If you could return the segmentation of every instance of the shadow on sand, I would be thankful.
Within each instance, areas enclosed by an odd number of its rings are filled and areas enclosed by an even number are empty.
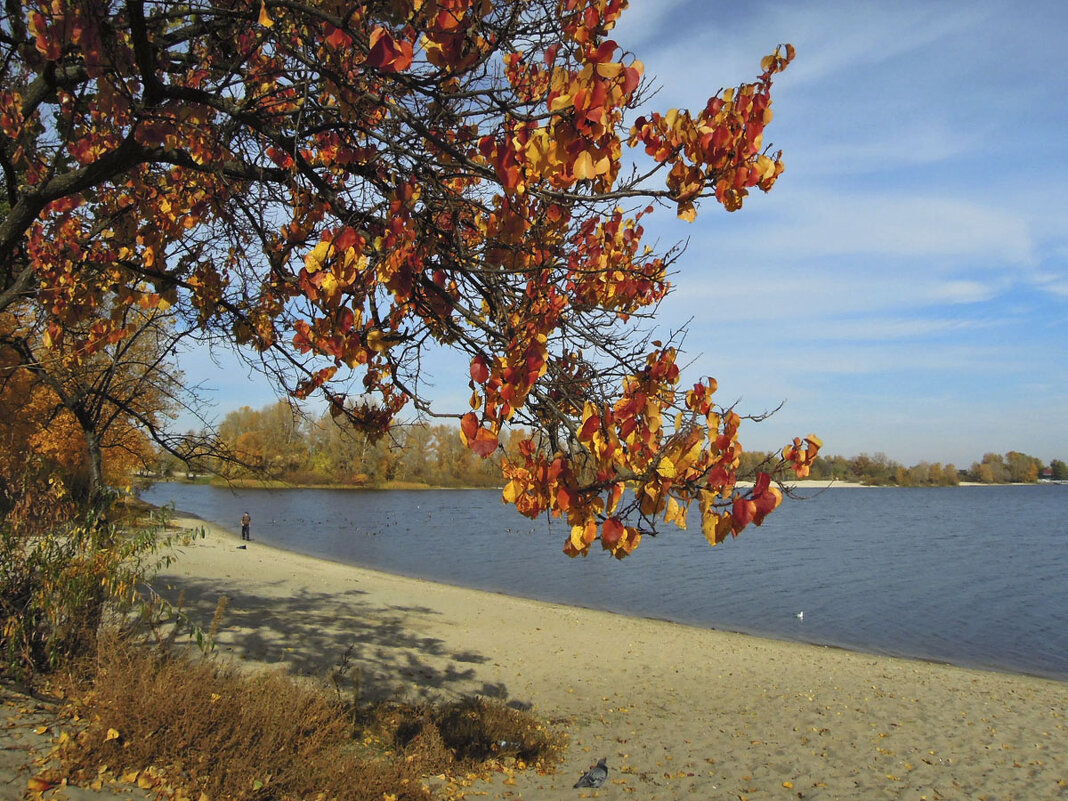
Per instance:
[[[413,630],[413,625],[432,630],[435,611],[421,606],[378,605],[365,600],[366,593],[355,588],[341,593],[319,593],[305,590],[284,597],[270,591],[271,585],[262,585],[262,592],[190,579],[161,576],[156,588],[172,603],[179,603],[195,624],[208,631],[221,596],[226,595],[228,604],[215,640],[217,654],[285,667],[290,673],[336,683],[346,696],[355,691],[361,701],[392,699],[417,700],[476,695],[508,701],[506,686],[478,680],[474,665],[490,661],[480,653],[450,651],[442,640]],[[512,706],[528,706],[513,701]]]

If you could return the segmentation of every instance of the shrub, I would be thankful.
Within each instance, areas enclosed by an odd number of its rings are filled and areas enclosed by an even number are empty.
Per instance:
[[[95,510],[80,516],[54,514],[57,509],[67,510],[65,490],[60,482],[53,482],[48,495],[38,499],[37,512],[7,515],[0,524],[0,673],[31,687],[39,677],[67,663],[72,657],[89,655],[94,651],[97,632],[106,608],[122,613],[141,601],[137,589],[156,568],[170,558],[157,555],[173,540],[163,534],[168,519],[162,510],[143,517],[114,504],[111,518]]]
[[[321,798],[342,801],[378,801],[393,796],[399,801],[428,801],[432,796],[421,778],[454,768],[466,770],[510,752],[532,764],[549,765],[556,759],[559,741],[530,714],[508,708],[500,702],[477,699],[442,705],[380,704],[357,713],[323,691],[278,673],[249,674],[195,652],[133,646],[128,640],[111,636],[97,654],[92,690],[74,693],[83,700],[70,710],[89,725],[68,742],[62,755],[71,778],[81,783],[97,781],[106,765],[108,775],[150,777],[148,782],[182,788],[190,798],[204,792],[214,801]]]

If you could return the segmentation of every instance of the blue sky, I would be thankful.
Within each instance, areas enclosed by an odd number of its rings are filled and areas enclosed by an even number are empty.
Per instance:
[[[989,451],[1021,450],[1044,459],[1068,459],[1068,171],[1063,142],[1068,120],[1068,78],[1061,59],[1068,7],[1060,2],[784,2],[714,3],[709,0],[634,0],[613,38],[638,55],[661,88],[650,109],[700,108],[712,92],[756,77],[761,57],[783,41],[796,45],[797,58],[773,90],[774,119],[764,138],[783,150],[786,170],[769,196],[757,193],[734,215],[706,201],[693,225],[675,221],[669,211],[648,233],[663,242],[690,241],[674,280],[676,291],[660,309],[665,331],[692,317],[686,348],[693,378],[710,374],[719,380],[721,400],[753,414],[786,402],[773,419],[743,429],[741,440],[748,449],[775,449],[796,435],[821,435],[827,454],[883,453],[908,465],[925,459],[967,466]],[[272,400],[270,389],[226,362],[222,371],[199,357],[182,363],[190,379],[215,387],[216,413]],[[443,358],[442,368],[464,370],[462,362]],[[454,396],[442,380],[441,397]]]

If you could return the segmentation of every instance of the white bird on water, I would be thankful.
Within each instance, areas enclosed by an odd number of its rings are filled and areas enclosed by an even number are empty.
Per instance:
[[[804,611],[800,611],[795,614],[796,619],[803,620],[804,618]]]

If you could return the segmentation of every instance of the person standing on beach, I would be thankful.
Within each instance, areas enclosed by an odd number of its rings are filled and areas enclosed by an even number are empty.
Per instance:
[[[249,514],[245,512],[241,519],[241,530],[242,540],[250,540],[250,529],[251,519]]]

